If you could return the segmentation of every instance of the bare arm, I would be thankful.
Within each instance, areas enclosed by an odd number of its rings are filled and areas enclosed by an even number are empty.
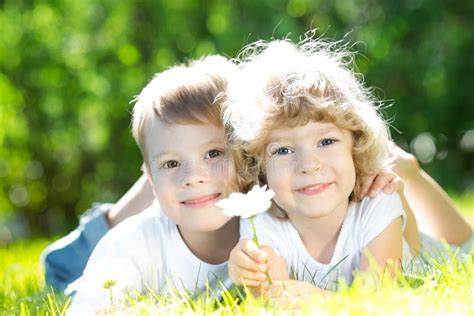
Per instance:
[[[107,220],[110,227],[113,227],[125,219],[133,215],[135,215],[141,212],[152,204],[154,197],[151,186],[145,175],[142,175],[136,182],[120,199],[110,210],[107,215]]]
[[[411,251],[412,255],[416,255],[421,248],[421,244],[420,235],[418,228],[417,222],[413,212],[404,194],[403,190],[399,190],[398,192],[402,202],[403,207],[405,211],[407,218],[405,230],[403,233],[403,235],[409,246]]]
[[[360,266],[360,270],[364,272],[369,272],[369,274],[373,274],[373,272],[380,273],[380,272],[389,271],[391,275],[397,275],[400,270],[400,264],[402,257],[403,250],[402,249],[402,218],[400,217],[392,222],[388,227],[373,240],[369,243],[367,247],[363,252]],[[372,261],[375,265],[374,267]]]
[[[396,158],[395,163],[394,170],[402,179],[405,185],[404,192],[407,202],[411,207],[418,223],[419,229],[433,238],[440,240],[445,239],[448,243],[459,245],[463,244],[473,233],[472,228],[469,224],[462,216],[452,200],[439,184],[419,166],[418,162],[414,156],[402,150],[401,148],[395,146],[392,150]]]

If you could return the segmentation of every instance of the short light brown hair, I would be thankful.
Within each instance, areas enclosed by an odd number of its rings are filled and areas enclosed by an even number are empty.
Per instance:
[[[265,151],[269,134],[274,128],[300,126],[312,121],[330,122],[341,128],[350,131],[353,137],[353,157],[356,173],[356,184],[351,198],[359,193],[362,181],[365,177],[377,173],[387,162],[390,137],[386,123],[378,111],[380,103],[375,100],[369,89],[365,88],[362,79],[352,69],[353,54],[344,46],[339,47],[337,43],[329,42],[319,39],[307,38],[296,45],[287,40],[278,40],[267,43],[262,41],[250,45],[243,50],[238,76],[229,83],[224,113],[224,119],[231,134],[229,138],[234,146],[243,148],[247,153],[240,155],[241,161],[237,163],[245,173],[244,177],[255,183],[266,183],[265,174]]]
[[[132,133],[142,153],[145,164],[145,168],[149,168],[147,157],[148,153],[145,140],[149,133],[153,120],[159,119],[172,124],[212,124],[216,126],[223,126],[222,119],[222,106],[223,100],[220,96],[226,87],[229,77],[235,69],[235,65],[224,57],[218,56],[208,56],[195,61],[173,67],[161,73],[155,75],[136,98],[133,110],[132,125]]]

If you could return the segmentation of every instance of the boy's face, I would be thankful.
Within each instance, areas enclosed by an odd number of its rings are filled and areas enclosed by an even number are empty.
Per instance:
[[[351,132],[339,128],[331,123],[310,121],[308,124],[292,128],[275,129],[270,133],[269,142],[266,149],[266,173],[268,185],[275,193],[274,201],[285,211],[292,220],[305,220],[311,218],[321,218],[329,215],[334,212],[344,212],[347,208],[350,195],[354,188],[355,182],[355,169],[352,154],[353,142]]]
[[[215,204],[219,200],[228,197],[231,181],[234,177],[232,160],[224,141],[224,129],[210,124],[204,125],[194,125],[168,124],[160,120],[155,120],[146,139],[150,174],[153,184],[153,189],[163,212],[183,230],[190,232],[204,232],[217,230],[230,220]]]

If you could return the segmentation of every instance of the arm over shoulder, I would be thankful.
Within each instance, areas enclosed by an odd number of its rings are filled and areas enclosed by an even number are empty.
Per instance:
[[[363,248],[367,247],[369,243],[385,230],[396,218],[401,218],[402,232],[405,228],[406,222],[406,214],[403,208],[402,201],[397,193],[387,194],[383,193],[379,193],[375,198],[365,198],[360,202],[358,203],[357,218],[359,229],[359,245]]]
[[[384,193],[381,193],[372,199],[365,199],[361,202],[360,217],[360,242],[363,252],[360,265],[360,269],[364,271],[370,267],[372,258],[378,267],[383,269],[388,268],[392,272],[397,271],[403,254],[403,232],[406,220],[406,216],[400,199],[397,193],[388,195]]]

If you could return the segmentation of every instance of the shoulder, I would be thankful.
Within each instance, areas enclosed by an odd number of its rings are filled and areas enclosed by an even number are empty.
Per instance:
[[[159,213],[154,213],[146,211],[148,212],[143,212],[134,216],[129,217],[112,229],[110,231],[107,235],[113,239],[125,239],[136,236],[145,235],[151,232],[157,233],[163,231],[158,228],[164,228],[169,225],[169,219],[163,215]]]
[[[398,214],[403,212],[403,208],[401,200],[398,193],[387,194],[382,192],[372,198],[368,197],[364,197],[361,202],[353,202],[355,211],[359,217],[363,220],[369,220],[376,216],[387,217],[389,214],[394,213]]]
[[[365,207],[378,206],[390,206],[394,205],[396,206],[401,205],[401,200],[399,194],[395,192],[390,194],[387,194],[383,192],[381,192],[372,198],[368,197],[367,196],[362,199],[361,204],[367,206]]]
[[[383,231],[395,220],[401,217],[403,224],[406,220],[406,217],[400,197],[397,193],[390,194],[386,194],[382,192],[373,198],[365,197],[361,202],[354,202],[351,206],[351,213],[353,229],[356,233],[358,238],[363,246],[366,245]]]
[[[154,242],[170,234],[171,228],[170,220],[166,217],[158,212],[143,212],[139,214],[126,219],[108,232],[99,242],[92,255],[93,257],[105,255],[104,253],[122,255],[127,255],[127,253],[136,253],[142,251],[147,251],[146,248]]]

